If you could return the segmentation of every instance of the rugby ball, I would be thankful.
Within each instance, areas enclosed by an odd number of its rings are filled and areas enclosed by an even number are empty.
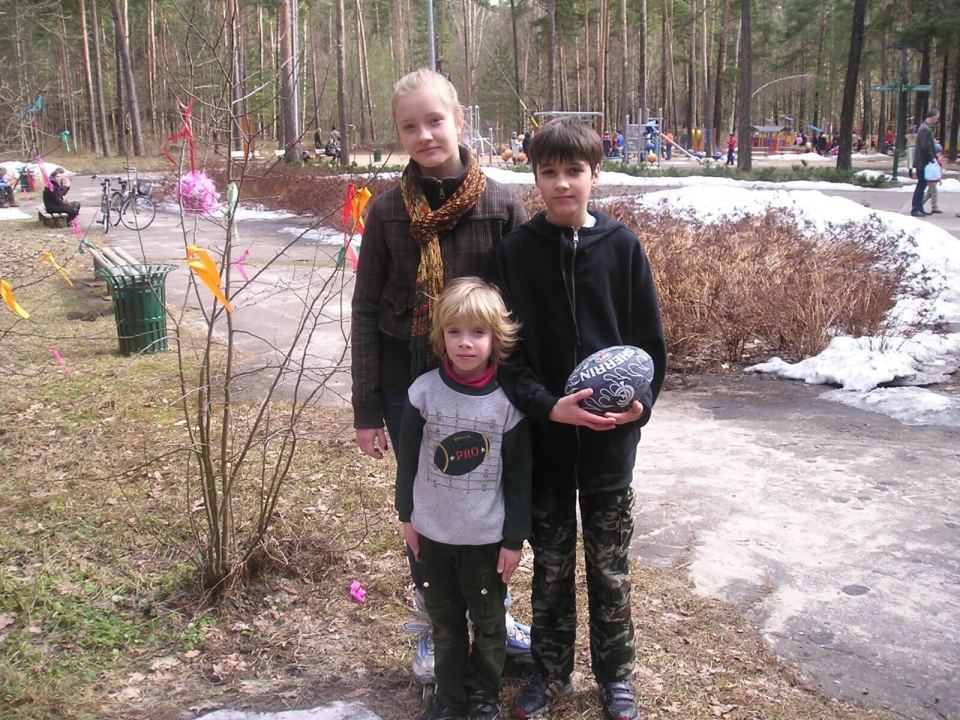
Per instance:
[[[593,395],[581,401],[580,406],[590,412],[601,415],[607,412],[622,412],[629,409],[634,400],[640,400],[648,390],[654,375],[653,359],[643,350],[635,346],[619,345],[597,351],[578,364],[568,378],[564,392],[568,395],[588,388],[593,390]]]

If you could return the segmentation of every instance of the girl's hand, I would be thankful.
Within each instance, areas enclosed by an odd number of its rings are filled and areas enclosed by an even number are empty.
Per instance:
[[[605,413],[605,417],[613,418],[616,425],[623,425],[640,419],[644,411],[642,404],[637,401],[633,401],[631,407],[626,411],[618,413],[609,412]]]
[[[609,413],[605,416],[599,416],[585,410],[579,406],[579,402],[593,394],[593,390],[588,388],[569,395],[561,397],[552,409],[549,415],[549,419],[555,422],[583,426],[596,431],[600,431],[613,429],[617,423],[615,418]]]
[[[521,559],[521,550],[511,550],[501,547],[497,567],[497,572],[499,573],[504,584],[508,584]]]
[[[387,439],[386,434],[383,428],[365,428],[356,430],[356,440],[359,447],[366,455],[376,459],[382,459],[385,451],[389,449],[389,445]]]
[[[420,548],[419,539],[419,535],[410,522],[403,522],[402,526],[405,543],[410,548],[415,560],[419,561]]]

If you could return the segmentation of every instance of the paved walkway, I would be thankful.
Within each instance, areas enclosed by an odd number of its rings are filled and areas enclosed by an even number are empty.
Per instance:
[[[722,377],[689,389],[664,393],[644,434],[634,486],[637,492],[635,556],[658,565],[684,564],[700,591],[743,604],[774,650],[806,671],[830,693],[917,719],[960,718],[960,488],[960,430],[932,427],[905,427],[888,418],[816,399],[823,389],[766,377]],[[236,338],[249,366],[275,364],[291,346],[311,372],[307,387],[318,387],[327,371],[333,374],[318,400],[343,403],[350,380],[337,361],[344,354],[352,276],[333,273],[334,246],[300,241],[238,300],[234,323],[245,333]],[[168,299],[176,306],[187,289],[183,230],[174,214],[162,214],[140,238],[128,231],[111,233],[108,240],[154,262],[171,261],[179,267],[168,279]],[[306,220],[248,221],[240,224],[241,247],[252,248],[248,268],[254,270],[294,238],[279,231]],[[908,212],[910,193],[856,191],[832,193],[878,209]],[[928,219],[960,237],[960,193],[942,194],[943,214]],[[309,342],[290,335],[303,309],[303,297],[326,298],[312,316],[316,327]],[[77,177],[72,195],[84,201],[83,224],[90,221],[98,191],[91,180]],[[197,244],[216,245],[224,233],[210,222],[198,223]],[[323,293],[316,290],[332,278],[335,285]],[[198,307],[196,295],[187,297],[187,307]],[[260,391],[261,383],[249,383],[252,394]]]

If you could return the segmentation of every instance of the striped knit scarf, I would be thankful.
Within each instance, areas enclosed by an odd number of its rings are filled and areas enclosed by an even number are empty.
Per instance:
[[[436,210],[432,212],[416,176],[409,163],[404,171],[401,180],[402,198],[411,222],[410,233],[420,249],[420,258],[417,274],[411,329],[410,351],[411,355],[411,377],[415,378],[426,368],[437,364],[429,339],[434,308],[444,283],[444,270],[440,247],[440,234],[452,231],[463,215],[473,208],[485,190],[486,178],[478,164],[471,160],[464,179],[453,195]]]

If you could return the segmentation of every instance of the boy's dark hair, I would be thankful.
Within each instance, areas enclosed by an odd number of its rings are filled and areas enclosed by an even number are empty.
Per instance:
[[[939,114],[939,110],[936,108],[931,108],[927,110],[924,116],[924,119],[927,120]]]
[[[550,162],[565,162],[583,160],[593,169],[602,162],[603,150],[601,138],[593,128],[573,118],[557,118],[537,129],[530,145],[529,158],[535,174],[539,164]]]

